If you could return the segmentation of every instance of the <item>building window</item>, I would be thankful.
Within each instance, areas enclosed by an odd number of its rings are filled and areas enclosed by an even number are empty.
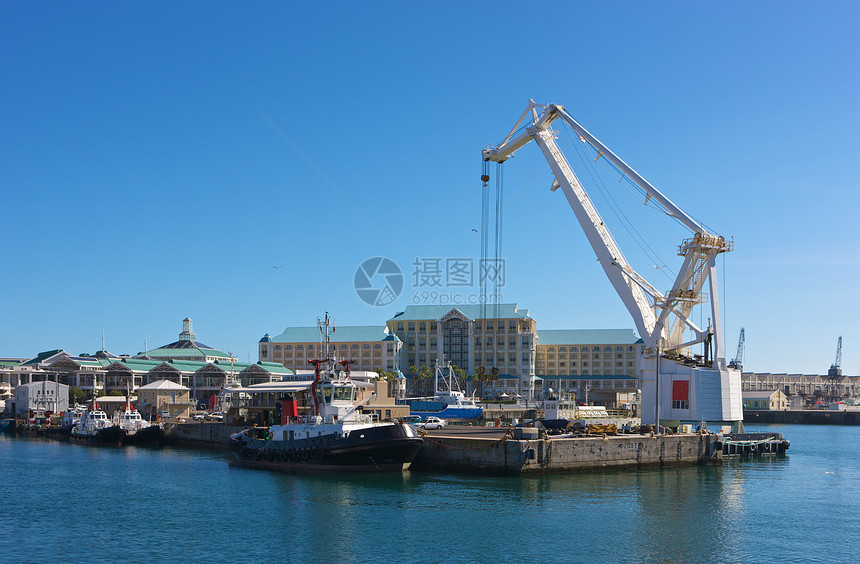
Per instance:
[[[437,326],[436,322],[431,322],[430,325],[430,332],[437,332]]]
[[[426,323],[425,321],[421,321],[420,323],[419,321],[419,330],[422,331],[426,331]]]
[[[415,323],[413,322],[409,322],[408,325],[408,330],[410,331],[414,331],[415,329]]]
[[[589,352],[589,348],[588,346],[585,346],[581,347],[581,352]]]
[[[397,325],[397,330],[399,331],[403,331],[404,329],[404,323],[402,322],[398,322]]]
[[[281,350],[281,345],[277,344],[275,346],[275,350]]]
[[[673,409],[689,409],[689,407],[688,400],[673,400],[672,405]]]

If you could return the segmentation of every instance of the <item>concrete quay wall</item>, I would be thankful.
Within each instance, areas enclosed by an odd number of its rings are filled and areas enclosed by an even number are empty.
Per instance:
[[[810,410],[794,410],[780,411],[758,410],[745,410],[743,414],[745,424],[758,423],[801,424],[825,424],[848,425],[860,425],[860,411]]]
[[[413,465],[416,469],[441,470],[503,474],[534,474],[595,471],[612,468],[633,468],[706,464],[721,463],[723,451],[716,449],[716,437],[712,435],[628,436],[525,440],[504,439],[495,441],[446,437],[425,437],[425,442]]]

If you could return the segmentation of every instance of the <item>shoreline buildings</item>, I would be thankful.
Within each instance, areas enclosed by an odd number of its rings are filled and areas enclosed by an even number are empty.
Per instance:
[[[412,379],[423,366],[431,367],[441,358],[462,369],[469,378],[479,374],[492,375],[480,384],[482,394],[491,397],[507,396],[540,399],[548,386],[545,381],[554,382],[558,392],[576,395],[578,400],[603,401],[610,405],[631,401],[638,390],[638,360],[641,355],[641,340],[630,330],[541,330],[529,312],[512,303],[493,305],[431,305],[409,306],[386,321],[384,326],[338,326],[331,340],[338,358],[353,360],[355,370],[399,371]],[[299,371],[309,368],[307,360],[321,355],[319,331],[316,327],[292,327],[274,338],[267,334],[258,342],[259,360],[280,363],[287,368]],[[470,378],[474,390],[477,378]]]
[[[373,380],[379,371],[401,376],[392,397],[402,398],[409,384],[414,393],[417,374],[424,367],[431,369],[438,360],[448,361],[465,371],[467,393],[477,392],[485,399],[523,398],[536,401],[551,393],[611,407],[634,402],[640,386],[639,375],[642,341],[631,329],[542,329],[530,314],[516,304],[446,306],[409,306],[378,326],[337,326],[331,336],[331,355],[352,361],[355,377]],[[185,319],[177,341],[133,355],[117,355],[102,349],[93,354],[73,355],[59,348],[45,351],[32,358],[0,358],[0,409],[8,399],[13,405],[17,387],[46,380],[82,390],[89,398],[95,389],[99,394],[125,394],[162,380],[189,388],[192,404],[206,403],[229,382],[245,385],[307,379],[312,370],[308,360],[325,356],[317,327],[289,327],[273,338],[267,333],[258,343],[259,360],[255,363],[239,363],[235,356],[198,342],[190,317]],[[799,406],[840,398],[860,398],[860,376],[743,372],[742,381],[743,392],[781,391]]]

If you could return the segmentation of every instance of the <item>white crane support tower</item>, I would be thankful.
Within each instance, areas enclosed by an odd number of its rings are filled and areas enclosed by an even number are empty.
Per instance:
[[[738,422],[742,420],[740,373],[726,365],[721,327],[715,257],[732,249],[732,242],[710,232],[667,198],[577,122],[559,104],[542,105],[530,100],[528,106],[502,143],[483,150],[483,160],[501,163],[512,157],[515,152],[533,140],[538,144],[554,175],[553,191],[561,187],[602,268],[631,315],[644,343],[642,369],[642,420],[647,423],[685,421]],[[567,124],[583,143],[590,145],[597,153],[596,159],[605,158],[640,187],[646,193],[646,203],[652,199],[693,233],[692,237],[683,240],[677,251],[684,261],[671,289],[664,294],[655,288],[628,263],[557,144],[555,132],[549,128],[558,119]],[[689,317],[694,306],[710,302],[711,316],[708,327],[700,328]],[[690,357],[686,352],[692,345],[704,343],[704,357]],[[707,280],[709,294],[702,292]],[[692,337],[684,340],[688,330]]]

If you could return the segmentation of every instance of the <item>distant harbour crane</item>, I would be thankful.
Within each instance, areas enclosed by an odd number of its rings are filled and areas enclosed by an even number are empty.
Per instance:
[[[743,366],[743,362],[745,341],[745,329],[741,327],[737,351],[736,355],[734,359],[729,362],[729,367],[742,371]]]
[[[831,365],[831,366],[828,372],[828,377],[842,377],[842,336],[839,336],[838,339],[836,356],[835,363]]]
[[[838,336],[837,349],[835,362],[830,367],[828,371],[827,396],[829,401],[838,401],[841,395],[840,391],[842,376],[842,336]]]

